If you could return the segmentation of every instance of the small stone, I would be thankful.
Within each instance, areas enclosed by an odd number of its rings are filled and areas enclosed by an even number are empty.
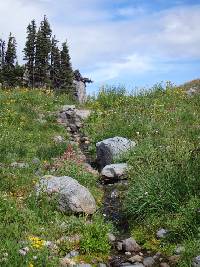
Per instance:
[[[154,261],[153,257],[146,257],[145,259],[144,257],[143,263],[145,267],[152,267],[155,263],[155,259]]]
[[[62,267],[75,266],[76,264],[74,260],[73,262],[73,260],[66,257],[65,257],[61,259],[60,260],[60,264]]]
[[[16,168],[28,168],[29,166],[29,164],[22,162],[14,162],[10,164],[11,167]]]
[[[136,255],[128,259],[129,261],[133,263],[138,262],[143,262],[143,257],[139,255]]]
[[[167,263],[164,262],[160,264],[160,267],[169,267],[171,266]]]
[[[118,164],[114,164],[106,165],[101,172],[101,175],[106,178],[119,178],[125,174],[127,172],[128,166],[126,163],[120,163]]]
[[[199,255],[195,257],[193,261],[195,261],[193,262],[199,265],[200,265],[200,255]]]
[[[56,143],[63,143],[65,140],[62,136],[58,135],[53,137],[53,141]]]
[[[126,257],[127,256],[131,256],[131,252],[125,252]]]
[[[79,254],[79,252],[77,251],[71,251],[70,254],[71,257],[77,257]]]
[[[124,240],[123,241],[123,247],[124,251],[131,252],[138,252],[142,249],[141,248],[133,238],[129,238]]]
[[[117,242],[117,243],[116,247],[118,251],[122,251],[123,247],[123,243],[121,242]]]
[[[171,264],[177,264],[180,259],[180,255],[172,255],[174,256],[170,256],[168,259]]]
[[[177,246],[175,250],[175,252],[178,256],[179,255],[185,251],[185,247],[183,246]]]
[[[99,267],[106,267],[107,265],[103,263],[99,263],[98,266]]]
[[[157,259],[161,258],[162,254],[159,252],[158,252],[153,256],[154,260],[159,260]]]
[[[40,159],[36,158],[33,158],[32,163],[36,165],[39,165],[40,163]]]
[[[169,231],[163,228],[161,229],[159,229],[156,234],[158,238],[165,238],[167,236],[168,232]]]
[[[111,233],[108,233],[108,239],[110,243],[112,243],[116,241],[116,237]]]
[[[20,255],[25,256],[29,251],[30,250],[29,247],[25,247],[21,249],[20,248],[19,253]]]

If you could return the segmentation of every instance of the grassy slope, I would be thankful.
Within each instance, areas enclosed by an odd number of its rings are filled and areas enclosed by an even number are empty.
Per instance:
[[[137,142],[137,148],[124,158],[122,161],[127,160],[130,166],[129,176],[130,184],[124,203],[124,211],[129,216],[133,235],[145,248],[163,252],[170,255],[174,254],[174,250],[177,244],[184,244],[186,251],[182,256],[179,266],[190,266],[192,257],[199,254],[200,246],[199,240],[200,224],[200,215],[199,211],[200,203],[200,182],[199,178],[200,170],[200,152],[198,149],[200,146],[200,96],[188,97],[185,92],[185,88],[171,88],[169,85],[165,91],[159,84],[148,93],[144,93],[137,96],[126,96],[123,90],[118,90],[112,89],[107,91],[101,92],[96,100],[90,102],[89,104],[95,111],[88,124],[87,131],[93,142],[93,147],[90,151],[94,151],[94,146],[97,141],[114,136],[121,136],[129,138]],[[170,230],[167,240],[161,241],[156,239],[156,231],[160,228],[165,228]]]
[[[97,253],[106,255],[109,250],[106,235],[108,228],[103,222],[101,218],[98,214],[93,217],[93,224],[87,224],[84,217],[68,216],[57,211],[54,203],[50,203],[46,197],[39,199],[34,195],[34,186],[41,175],[51,174],[62,175],[69,175],[77,179],[91,190],[98,201],[102,194],[96,188],[96,177],[86,171],[75,163],[66,160],[57,171],[53,172],[49,170],[48,165],[52,162],[52,158],[58,157],[63,154],[67,147],[67,143],[55,144],[52,138],[56,135],[62,135],[67,141],[68,137],[65,130],[56,123],[56,116],[51,113],[57,111],[61,105],[70,103],[66,96],[54,96],[51,92],[33,91],[22,90],[0,91],[0,163],[1,161],[0,171],[0,266],[16,267],[21,266],[58,266],[58,259],[74,248],[80,248],[83,255],[86,253],[94,258]],[[76,244],[65,242],[59,244],[58,252],[49,258],[51,253],[44,245],[44,241],[55,241],[63,236],[76,234],[77,233],[82,236],[81,244]],[[28,163],[30,167],[22,169],[10,167],[11,163],[16,161]],[[23,258],[19,253],[19,249],[27,246],[30,248],[30,252]],[[33,163],[33,158],[39,158],[39,163]],[[35,237],[32,242],[29,238]],[[38,259],[33,259],[34,255]]]

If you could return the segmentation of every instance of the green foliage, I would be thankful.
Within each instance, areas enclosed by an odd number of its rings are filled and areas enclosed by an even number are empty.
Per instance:
[[[199,180],[200,164],[199,142],[200,96],[188,97],[184,87],[176,88],[171,83],[167,83],[165,87],[159,84],[150,90],[136,95],[126,95],[123,91],[111,89],[100,92],[96,99],[91,100],[88,104],[94,111],[87,125],[87,132],[93,142],[93,151],[96,142],[108,138],[115,136],[121,136],[136,141],[137,145],[131,152],[123,156],[120,160],[122,162],[127,161],[130,167],[128,175],[129,183],[129,188],[124,200],[124,211],[128,216],[130,222],[134,221],[134,236],[137,232],[137,237],[146,249],[161,250],[168,254],[173,253],[173,243],[186,243],[193,239],[198,235],[199,229],[199,196],[200,184]],[[163,243],[156,239],[156,231],[160,228],[166,228],[170,231],[167,238]]]
[[[94,248],[86,246],[88,238],[94,245],[96,236],[88,236],[89,229],[96,233],[103,229],[105,237],[110,226],[106,226],[100,216],[95,216],[91,218],[94,226],[89,226],[87,217],[68,215],[58,211],[56,198],[49,202],[49,197],[45,194],[39,197],[35,193],[35,185],[38,181],[39,177],[50,174],[60,175],[68,175],[75,178],[92,192],[98,203],[100,203],[102,196],[101,190],[96,187],[98,177],[90,173],[82,166],[75,162],[64,160],[56,171],[53,168],[54,158],[60,157],[66,148],[68,143],[68,136],[64,128],[58,125],[55,113],[64,104],[72,104],[66,95],[55,95],[52,91],[38,90],[18,89],[14,90],[0,90],[0,129],[1,133],[0,140],[0,228],[1,235],[0,244],[0,266],[11,267],[26,266],[36,266],[40,267],[45,266],[51,267],[59,265],[59,259],[64,256],[71,250],[80,248],[79,242],[57,242],[61,237],[66,236],[80,235],[83,236],[82,250],[84,255],[86,249],[93,259],[97,257],[96,253],[102,252],[109,253],[108,242],[102,235],[101,239],[102,243],[99,242]],[[50,241],[57,243],[58,249],[56,254],[45,246],[45,241]],[[53,141],[54,135],[61,135],[66,139],[66,143],[56,145]],[[21,162],[28,163],[27,168],[19,168],[10,166],[12,162]],[[18,250],[28,246],[30,249],[26,256],[21,256]],[[30,238],[38,242],[36,244],[38,248],[32,245]],[[37,158],[37,162],[32,161]]]

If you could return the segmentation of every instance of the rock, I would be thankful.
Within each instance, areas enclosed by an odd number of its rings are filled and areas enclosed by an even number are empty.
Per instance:
[[[113,137],[115,138],[110,138],[97,143],[96,145],[97,151],[97,160],[101,168],[101,169],[107,165],[109,165],[113,163],[113,160],[117,159],[122,155],[130,150],[136,146],[136,144],[135,142],[122,137]]]
[[[171,266],[167,263],[164,262],[160,264],[160,267],[169,267]]]
[[[14,162],[10,164],[11,167],[16,168],[28,168],[29,166],[29,164],[21,162]]]
[[[61,143],[65,142],[65,140],[62,136],[58,135],[53,137],[53,141],[56,143]]]
[[[20,248],[19,253],[20,255],[25,256],[29,251],[30,250],[29,247],[25,247],[21,249]]]
[[[112,243],[116,241],[116,237],[111,233],[108,233],[108,239],[110,243]]]
[[[194,87],[191,88],[186,91],[186,94],[189,96],[193,96],[197,94],[199,94],[199,92],[198,88]]]
[[[80,263],[73,266],[76,267],[93,267],[91,266],[93,265],[84,263]]]
[[[121,263],[123,264],[119,266],[130,267],[143,267],[145,266],[141,263],[129,264],[131,263]]]
[[[158,252],[153,256],[154,260],[159,260],[162,256],[161,252]]]
[[[172,255],[174,256],[170,256],[169,259],[168,257],[169,263],[173,265],[174,263],[174,265],[177,264],[180,259],[180,255]]]
[[[123,249],[123,243],[121,242],[117,242],[117,243],[116,247],[118,251],[122,251]]]
[[[40,159],[38,158],[33,158],[32,161],[33,164],[38,165],[40,164]]]
[[[183,246],[177,246],[175,250],[175,252],[178,256],[179,255],[185,251],[185,247]]]
[[[84,82],[75,80],[73,82],[75,89],[75,96],[77,101],[81,104],[85,103],[87,99],[86,90],[86,84]]]
[[[143,263],[145,267],[153,267],[153,266],[155,263],[155,261],[153,257],[146,257],[145,259],[144,257]]]
[[[52,193],[57,193],[59,198],[58,201],[59,205],[59,209],[64,212],[69,212],[69,211],[77,213],[81,213],[92,214],[96,211],[96,205],[94,197],[91,194],[88,189],[78,183],[78,181],[72,178],[67,176],[57,177],[49,175],[42,177],[39,182],[36,186],[36,190],[37,194],[44,192],[48,193],[50,195],[54,194]]]
[[[130,238],[123,240],[122,245],[124,251],[131,252],[138,252],[142,249],[141,248],[134,239],[130,237]]]
[[[168,233],[168,230],[167,230],[163,228],[161,229],[159,229],[156,234],[158,238],[161,238],[159,239],[164,238],[167,236]]]
[[[73,260],[66,257],[65,257],[61,259],[60,260],[60,265],[63,267],[76,266],[75,260],[74,262]]]
[[[74,110],[76,108],[75,105],[64,105],[62,108],[63,113],[64,112],[70,110]]]
[[[127,256],[131,256],[131,252],[125,252],[126,257]]]
[[[133,263],[137,262],[141,263],[139,262],[143,262],[143,257],[139,255],[136,255],[128,259],[129,261]]]
[[[200,255],[196,256],[193,260],[193,264],[192,262],[193,266],[194,267],[200,267]]]
[[[121,163],[117,164],[113,164],[107,165],[102,169],[101,174],[103,177],[110,178],[119,178],[125,174],[128,168],[128,165],[125,163]]]
[[[99,263],[98,266],[99,267],[106,267],[107,265],[103,263]]]

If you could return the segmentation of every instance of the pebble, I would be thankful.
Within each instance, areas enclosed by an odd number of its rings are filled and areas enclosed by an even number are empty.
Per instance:
[[[116,247],[118,251],[122,251],[123,247],[123,243],[121,242],[117,242],[117,243]]]
[[[108,233],[108,238],[109,242],[113,243],[114,242],[116,241],[116,237],[111,233]]]
[[[159,229],[156,234],[158,238],[165,238],[167,236],[168,232],[169,231],[163,228],[161,229]]]
[[[180,255],[174,255],[168,258],[168,259],[170,263],[175,265],[176,264],[177,264],[180,258]]]
[[[155,263],[155,261],[153,257],[146,257],[148,258],[144,258],[143,263],[145,267],[152,267]]]
[[[164,262],[160,264],[160,267],[169,267],[171,266],[167,263]]]
[[[123,240],[123,249],[128,252],[138,252],[142,249],[141,248],[137,243],[131,236],[130,238]]]
[[[139,255],[136,255],[128,259],[129,261],[133,263],[138,262],[143,262],[143,257]]]

